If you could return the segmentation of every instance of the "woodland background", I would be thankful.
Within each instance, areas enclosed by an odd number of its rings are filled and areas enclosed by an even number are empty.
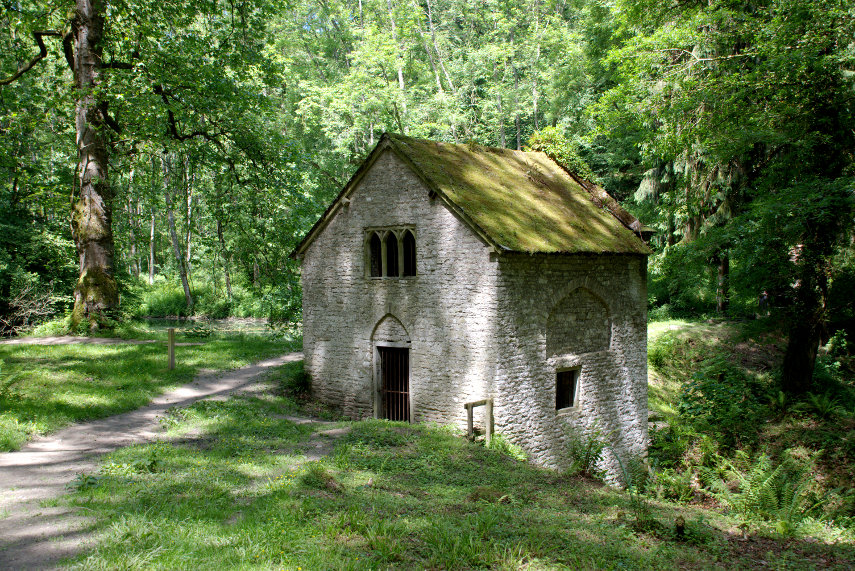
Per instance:
[[[657,233],[651,242],[649,305],[652,318],[682,316],[768,317],[788,340],[779,381],[786,392],[810,390],[818,347],[839,330],[838,346],[855,324],[854,202],[855,94],[855,8],[844,0],[613,0],[421,0],[321,1],[80,2],[5,0],[0,8],[0,315],[6,335],[70,313],[84,278],[75,247],[81,248],[84,193],[94,183],[107,206],[98,232],[109,232],[116,251],[107,273],[121,301],[91,319],[65,319],[65,328],[105,327],[132,316],[192,315],[269,317],[275,323],[299,322],[299,267],[287,256],[384,131],[454,142],[546,150],[570,168],[597,181]],[[80,133],[87,128],[103,148],[104,171],[88,181],[80,166]],[[89,68],[80,63],[85,32],[101,25]]]

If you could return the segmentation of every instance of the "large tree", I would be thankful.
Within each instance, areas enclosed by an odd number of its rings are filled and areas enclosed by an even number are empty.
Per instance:
[[[158,2],[108,2],[104,0],[78,0],[72,5],[64,3],[28,3],[4,9],[3,18],[8,25],[5,43],[12,48],[0,60],[0,68],[8,72],[0,80],[1,89],[28,88],[20,83],[31,74],[61,86],[49,61],[64,58],[74,82],[59,101],[73,107],[77,154],[71,224],[79,259],[79,277],[74,293],[73,324],[84,321],[96,329],[120,303],[115,275],[110,164],[116,157],[135,154],[146,142],[164,147],[199,140],[213,147],[235,177],[243,159],[263,163],[264,104],[261,95],[273,77],[264,52],[264,31],[268,7],[260,2],[216,2],[179,4]],[[35,108],[14,110],[18,113],[39,113]]]

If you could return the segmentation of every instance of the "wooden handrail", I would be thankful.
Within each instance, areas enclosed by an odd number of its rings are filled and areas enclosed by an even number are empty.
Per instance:
[[[490,444],[494,430],[493,405],[493,398],[482,399],[482,400],[465,403],[464,406],[467,412],[467,436],[470,440],[474,440],[474,408],[480,406],[486,406],[486,417],[487,417],[485,438],[488,445]]]

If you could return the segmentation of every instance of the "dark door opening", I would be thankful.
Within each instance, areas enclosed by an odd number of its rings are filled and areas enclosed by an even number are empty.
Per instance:
[[[404,348],[378,347],[380,357],[381,393],[384,418],[395,421],[410,421],[409,402],[409,349]]]

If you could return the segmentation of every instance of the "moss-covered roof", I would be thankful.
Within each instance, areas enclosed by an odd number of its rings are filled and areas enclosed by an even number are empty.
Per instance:
[[[413,168],[415,174],[473,229],[483,239],[497,250],[536,253],[616,253],[649,254],[650,250],[639,236],[641,224],[601,188],[580,179],[565,170],[545,154],[463,144],[444,143],[386,134],[324,214],[292,253],[294,257],[301,255],[336,212],[383,151],[390,149]]]
[[[396,153],[407,161],[430,187],[458,208],[461,214],[495,245],[504,250],[537,253],[627,253],[648,254],[649,250],[642,240],[617,217],[620,213],[609,209],[608,200],[615,201],[600,188],[577,179],[543,153],[421,140],[399,135],[389,135],[388,139]]]

